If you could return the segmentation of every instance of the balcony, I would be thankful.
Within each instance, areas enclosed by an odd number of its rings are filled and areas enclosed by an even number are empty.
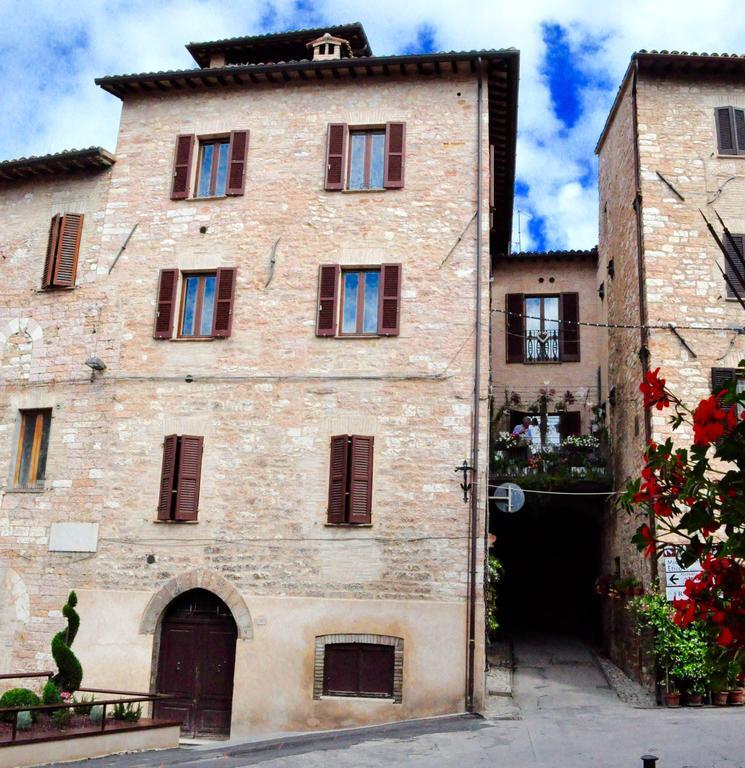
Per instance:
[[[527,330],[525,338],[525,363],[560,362],[560,336],[559,331],[547,331]]]

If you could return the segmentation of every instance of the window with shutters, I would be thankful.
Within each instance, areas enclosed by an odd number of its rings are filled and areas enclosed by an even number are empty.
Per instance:
[[[216,136],[198,138],[192,134],[185,134],[177,137],[174,158],[171,198],[175,200],[211,197],[244,195],[245,175],[249,138],[249,131],[232,131],[228,136]],[[192,171],[196,165],[196,172]]]
[[[715,109],[715,116],[718,152],[721,155],[745,155],[745,110],[730,106],[725,107],[719,107]]]
[[[394,698],[394,646],[369,643],[334,643],[325,645],[324,652],[324,666],[323,695],[332,696],[348,696],[378,698]]]
[[[506,311],[505,322],[507,363],[544,363],[579,362],[580,355],[579,294],[572,292],[552,295],[507,294],[505,301]]]
[[[339,435],[331,438],[327,522],[331,524],[371,524],[371,516],[374,438],[370,436],[348,435]]]
[[[74,213],[66,213],[53,216],[51,221],[42,278],[42,287],[46,289],[59,288],[74,288],[84,218],[84,214]]]
[[[159,499],[158,500],[158,521],[183,521],[192,522],[197,520],[203,448],[203,437],[187,435],[169,435],[164,438]]]
[[[316,335],[321,336],[394,336],[399,334],[400,297],[401,285],[401,264],[385,264],[378,267],[341,267],[337,265],[322,265],[320,269]]]
[[[43,490],[45,477],[49,436],[51,421],[51,409],[21,410],[18,437],[15,453],[12,477],[12,490]]]
[[[343,123],[334,123],[328,125],[326,152],[326,170],[325,189],[330,190],[366,191],[399,188],[404,187],[405,143],[405,123],[391,122],[383,126],[367,126],[351,127]]]
[[[740,299],[745,299],[745,236],[741,234],[731,234],[731,238],[722,234],[722,241],[726,249],[725,264],[725,273],[726,295],[728,299],[736,299],[739,295]]]
[[[196,189],[196,197],[217,196],[225,195],[227,186],[230,143],[229,137],[219,139],[203,140],[199,142],[199,156]]]
[[[172,339],[175,326],[177,337],[181,339],[205,339],[227,337],[231,334],[236,275],[236,268],[222,268],[209,272],[180,272],[176,269],[161,269],[158,287],[154,337],[158,339]]]

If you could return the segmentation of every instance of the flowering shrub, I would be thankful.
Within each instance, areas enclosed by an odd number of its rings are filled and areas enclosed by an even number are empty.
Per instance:
[[[702,572],[685,583],[685,597],[674,601],[675,621],[678,626],[687,627],[698,621],[721,647],[728,648],[731,657],[738,657],[745,649],[745,412],[740,418],[737,411],[745,405],[745,393],[737,394],[734,381],[725,389],[703,400],[693,409],[688,408],[667,387],[658,370],[647,373],[641,385],[645,408],[672,409],[671,423],[674,430],[685,424],[692,428],[694,439],[690,449],[675,447],[670,438],[662,444],[649,443],[644,455],[645,464],[640,477],[629,485],[622,501],[629,510],[639,504],[647,519],[637,530],[634,541],[647,557],[660,552],[667,544],[676,543],[680,563],[686,567],[700,559]],[[745,375],[744,360],[739,363],[738,375]]]
[[[506,431],[503,431],[498,433],[494,441],[494,446],[496,450],[507,450],[519,446],[520,442],[519,438]]]
[[[598,438],[592,435],[570,435],[562,441],[562,447],[568,448],[597,449],[600,443]]]

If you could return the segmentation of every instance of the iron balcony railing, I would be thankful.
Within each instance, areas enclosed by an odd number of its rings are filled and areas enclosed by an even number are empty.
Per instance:
[[[525,362],[560,362],[560,336],[559,331],[548,331],[544,332],[532,330],[526,332]]]

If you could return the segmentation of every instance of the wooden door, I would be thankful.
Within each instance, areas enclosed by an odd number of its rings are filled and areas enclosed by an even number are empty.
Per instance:
[[[192,590],[178,597],[166,610],[162,623],[156,688],[158,693],[172,695],[173,699],[158,703],[155,716],[182,721],[182,732],[192,735],[229,735],[230,728],[237,629],[229,609],[219,598],[205,590]]]

